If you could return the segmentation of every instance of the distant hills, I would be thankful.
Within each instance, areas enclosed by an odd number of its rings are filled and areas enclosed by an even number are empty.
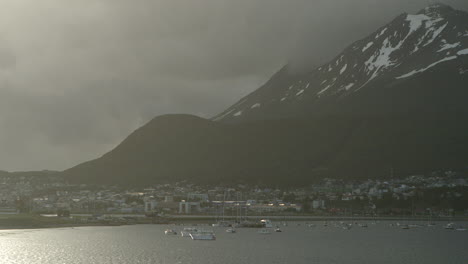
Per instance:
[[[301,185],[326,177],[335,177],[352,179],[390,177],[390,169],[394,168],[396,176],[448,168],[466,168],[468,164],[468,84],[468,14],[444,5],[430,5],[415,15],[403,14],[364,39],[352,44],[330,62],[304,74],[293,74],[286,65],[260,88],[210,120],[188,115],[169,115],[157,117],[133,133],[113,150],[101,157],[64,171],[63,175],[72,182],[117,184],[146,184],[184,180],[202,183],[238,182]]]

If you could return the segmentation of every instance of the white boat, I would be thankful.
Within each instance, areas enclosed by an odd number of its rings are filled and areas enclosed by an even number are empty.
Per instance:
[[[358,225],[363,228],[367,228],[369,226],[365,223],[361,223],[363,224]]]
[[[265,228],[262,229],[257,232],[260,234],[271,234],[270,230]]]
[[[175,230],[171,229],[167,229],[166,231],[165,229],[165,235],[177,235],[177,232]]]
[[[282,231],[278,226],[275,230],[275,232],[282,232]]]
[[[187,227],[185,228],[180,232],[182,237],[190,237],[190,234],[196,232],[197,232],[199,231],[195,228],[191,227]]]
[[[263,227],[268,228],[273,228],[273,225],[271,221],[267,219],[263,219],[260,221]]]
[[[190,238],[191,236],[192,240],[216,240],[216,239],[215,235],[213,231],[198,231],[196,232],[190,233]]]
[[[236,233],[236,230],[234,228],[230,228],[225,231],[228,233]]]
[[[451,230],[455,229],[454,224],[452,223],[448,223],[447,226],[446,224],[444,228],[447,229]]]

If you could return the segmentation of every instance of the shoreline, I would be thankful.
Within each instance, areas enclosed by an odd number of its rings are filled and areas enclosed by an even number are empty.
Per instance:
[[[394,221],[398,220],[399,221],[403,220],[412,221],[427,221],[429,220],[427,216],[380,216],[376,217],[368,216],[247,216],[242,219],[253,220],[269,219],[273,221],[337,221],[341,220],[374,221]],[[212,222],[216,222],[216,220],[213,216],[195,215],[172,215],[169,217],[173,220],[183,221],[194,220],[204,220]],[[432,217],[431,221],[468,221],[468,216],[457,216],[455,217]],[[227,220],[236,220],[236,217],[229,216],[225,216],[224,219]]]
[[[204,215],[173,215],[155,218],[149,217],[137,217],[134,220],[125,222],[114,222],[111,220],[105,220],[89,222],[85,222],[79,221],[79,218],[69,218],[47,217],[36,215],[31,215],[24,214],[20,215],[11,215],[0,217],[0,230],[29,229],[66,228],[94,226],[114,226],[135,225],[146,224],[169,225],[198,224],[209,224],[216,223],[216,219],[212,216]],[[255,222],[264,219],[268,219],[272,221],[283,222],[287,221],[296,222],[302,222],[307,221],[311,222],[328,221],[365,221],[369,222],[386,221],[402,221],[425,222],[429,222],[428,216],[416,216],[412,217],[396,216],[382,216],[376,217],[356,216],[352,217],[338,216],[249,216],[243,219]],[[429,221],[434,222],[461,222],[468,221],[468,216],[458,216],[456,217],[434,217]],[[237,217],[223,217],[227,221],[235,221]]]

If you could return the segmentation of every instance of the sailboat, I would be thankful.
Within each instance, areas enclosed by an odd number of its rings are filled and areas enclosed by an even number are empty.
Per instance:
[[[217,220],[215,224],[212,224],[213,227],[230,227],[231,225],[231,223],[227,221],[225,221],[225,203],[226,193],[224,193],[223,201],[222,206],[222,220],[219,220],[218,217],[218,211],[216,218]]]
[[[428,227],[432,227],[436,225],[432,222],[432,209],[430,208],[428,208],[429,213],[427,225]]]

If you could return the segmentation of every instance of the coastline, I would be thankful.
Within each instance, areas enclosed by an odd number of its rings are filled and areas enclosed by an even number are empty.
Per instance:
[[[20,214],[16,215],[0,215],[0,230],[25,229],[65,228],[72,227],[99,226],[117,226],[141,224],[155,224],[174,225],[193,224],[211,224],[217,222],[213,216],[205,215],[172,215],[165,217],[160,217],[156,218],[150,217],[146,217],[139,215],[136,217],[128,216],[132,220],[124,221],[101,220],[87,221],[83,221],[84,216],[66,218],[35,215],[29,214]],[[269,219],[273,221],[283,222],[285,221],[298,222],[311,221],[309,222],[330,221],[364,221],[368,222],[387,221],[401,221],[428,222],[428,216],[416,216],[410,217],[406,216],[382,216],[376,217],[356,216],[352,217],[334,216],[249,216],[244,219],[255,222],[261,219]],[[457,217],[433,217],[430,222],[459,222],[468,221],[468,216],[459,216]],[[223,218],[227,221],[235,221],[237,217],[230,216]]]

